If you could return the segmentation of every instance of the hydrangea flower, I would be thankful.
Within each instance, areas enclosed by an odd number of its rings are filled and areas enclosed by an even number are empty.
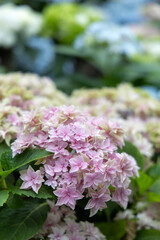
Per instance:
[[[44,182],[43,178],[41,174],[40,170],[36,171],[35,172],[31,166],[28,166],[30,167],[26,170],[23,170],[20,172],[21,176],[22,181],[23,179],[23,184],[21,185],[21,189],[30,189],[32,188],[37,194],[38,192],[38,191],[42,185],[42,182]]]
[[[157,154],[160,150],[160,123],[158,115],[157,117],[149,119],[147,122],[147,130],[149,134],[151,141],[153,144],[155,148],[155,152],[157,152]]]
[[[119,122],[123,129],[125,133],[125,140],[132,142],[140,151],[145,157],[150,158],[154,153],[154,151],[158,152],[159,146],[159,138],[160,140],[159,128],[160,102],[152,97],[146,92],[140,89],[135,88],[128,84],[122,84],[115,88],[107,88],[86,90],[82,89],[74,91],[70,99],[70,103],[74,104],[77,107],[86,113],[92,116],[101,116],[105,119],[110,119],[110,120]]]
[[[29,110],[35,107],[42,106],[42,103],[44,106],[55,105],[60,105],[65,103],[67,99],[66,95],[61,92],[57,90],[53,82],[50,78],[46,77],[39,77],[38,75],[34,74],[28,74],[30,73],[25,74],[16,72],[17,73],[0,74],[0,99],[5,103],[8,105],[15,106],[20,108],[24,110]]]
[[[84,6],[80,4],[76,3],[67,2],[65,3],[58,3],[52,4],[46,7],[43,12],[44,19],[43,34],[46,36],[52,37],[64,44],[72,44],[75,39],[77,35],[85,31],[85,30],[92,22],[101,21],[104,17],[102,12],[97,8],[96,7]]]
[[[86,221],[84,222],[77,222],[75,212],[68,208],[64,206],[60,207],[56,206],[56,204],[52,201],[48,201],[48,203],[50,207],[50,211],[48,214],[47,219],[42,229],[35,237],[42,239],[59,240],[106,240],[105,236],[101,233],[97,227],[95,227],[93,223],[90,223]]]
[[[7,48],[7,47],[11,47],[15,44],[18,39],[19,34],[23,34],[23,37],[27,38],[27,37],[35,35],[39,32],[40,32],[42,25],[42,18],[39,14],[35,12],[28,6],[17,6],[10,3],[11,4],[5,4],[0,6],[0,46]]]
[[[60,105],[66,102],[67,98],[64,94],[57,90],[53,82],[49,78],[45,77],[40,77],[37,75],[32,74],[12,73],[7,74],[0,74],[0,101],[1,99],[0,106],[0,142],[4,141],[9,145],[11,140],[15,139],[17,133],[16,129],[16,125],[18,120],[18,116],[19,116],[22,110],[30,110],[35,109],[41,105],[48,106],[52,103],[54,105]]]
[[[135,209],[129,210],[125,210],[124,212],[120,212],[117,214],[115,219],[117,220],[122,219],[132,220],[136,221],[137,225],[137,230],[144,229],[153,229],[160,230],[160,204],[158,203],[150,203],[146,201],[147,202],[138,202],[135,207]]]
[[[134,34],[128,27],[119,25],[118,24],[102,22],[97,22],[90,24],[84,33],[80,35],[75,39],[74,44],[75,49],[82,49],[89,46],[95,47],[93,46],[106,46],[110,52],[118,54],[124,54],[130,57],[142,52],[142,50],[143,50],[141,45]]]
[[[42,161],[43,171],[41,171],[41,179],[44,179],[44,184],[52,186],[54,195],[58,197],[57,206],[66,205],[74,209],[76,204],[76,201],[85,197],[90,199],[85,209],[91,209],[91,216],[95,214],[99,210],[101,210],[106,207],[106,202],[112,200],[119,203],[121,206],[126,207],[131,190],[129,189],[130,177],[138,176],[138,167],[134,159],[125,153],[117,153],[117,147],[122,146],[124,142],[123,135],[123,131],[119,124],[105,120],[102,118],[96,118],[80,112],[72,106],[64,106],[58,107],[51,107],[47,109],[39,109],[35,111],[20,113],[22,114],[17,125],[18,131],[17,139],[12,144],[13,157],[28,148],[33,148],[37,146],[54,154]],[[26,179],[30,181],[30,175],[28,170],[21,178],[25,182],[21,185],[24,189],[28,189],[28,185],[25,184]],[[36,172],[39,176],[40,172]]]

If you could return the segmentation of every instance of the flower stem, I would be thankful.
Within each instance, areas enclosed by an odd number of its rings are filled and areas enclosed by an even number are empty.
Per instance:
[[[1,178],[0,181],[0,188],[4,189],[2,190],[7,189],[7,185],[5,179],[6,178]]]
[[[0,180],[0,188],[5,189],[7,189],[7,185],[5,179],[5,177],[4,179],[1,175]],[[3,171],[2,166],[0,161],[0,172],[2,172]]]

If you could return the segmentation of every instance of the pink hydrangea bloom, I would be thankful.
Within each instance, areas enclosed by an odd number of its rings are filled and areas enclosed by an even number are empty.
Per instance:
[[[54,232],[48,236],[50,238],[48,239],[55,240],[68,240],[70,239],[66,236],[64,236],[64,234],[66,230],[65,228],[61,227],[62,228],[57,227],[53,227],[52,231]]]
[[[128,197],[131,193],[131,190],[130,189],[118,188],[117,188],[114,193],[112,199],[114,201],[119,203],[122,207],[126,208],[127,206],[128,201]]]
[[[58,207],[60,206],[56,206],[54,202],[50,201],[48,201],[48,203],[50,207],[50,212],[49,212],[45,223],[43,227],[39,233],[35,236],[39,239],[46,240],[44,239],[57,240],[106,240],[105,236],[101,233],[97,227],[95,227],[93,223],[90,223],[86,221],[84,222],[77,222],[76,216],[74,211],[64,206]]]
[[[95,118],[77,111],[73,106],[62,106],[60,107],[51,107],[48,109],[40,109],[30,113],[25,112],[19,120],[17,125],[18,131],[18,136],[16,140],[12,145],[13,155],[23,152],[27,148],[39,147],[53,153],[53,155],[44,159],[36,164],[43,166],[43,174],[44,184],[53,187],[53,192],[58,198],[57,205],[67,205],[74,209],[77,201],[83,197],[90,198],[86,208],[91,210],[91,215],[95,214],[98,210],[106,207],[106,201],[113,200],[125,207],[128,200],[130,178],[138,175],[138,167],[134,159],[130,156],[124,153],[117,153],[117,146],[122,146],[124,141],[123,136],[123,131],[118,124],[109,121],[102,118]],[[22,179],[24,181],[23,186],[31,187],[31,185],[27,185],[26,180]],[[115,192],[109,190],[110,185],[115,188]],[[123,194],[120,194],[120,189],[124,190]]]
[[[71,186],[67,186],[64,188],[65,187],[61,188],[58,188],[54,193],[57,197],[58,195],[58,200],[57,205],[61,206],[61,205],[65,204],[69,206],[73,209],[74,209],[76,201],[77,200],[83,198],[83,196],[78,192],[74,186],[70,185]]]
[[[90,193],[92,197],[89,201],[85,208],[86,209],[91,209],[91,213],[90,216],[92,216],[96,214],[98,210],[101,210],[106,207],[106,204],[105,203],[111,199],[110,192],[107,188],[107,192],[106,189],[106,187],[103,187],[103,188],[96,192],[93,191],[93,189],[91,193]]]
[[[34,192],[38,193],[38,192],[42,185],[42,182],[44,182],[43,175],[42,177],[41,172],[40,170],[34,171],[32,167],[30,165],[29,168],[26,170],[24,170],[20,171],[21,176],[20,177],[23,181],[22,186],[21,184],[21,189],[30,189],[32,188]]]
[[[77,171],[86,169],[88,165],[88,163],[83,160],[85,159],[81,156],[76,156],[75,158],[71,158],[69,161],[71,166],[70,173],[77,172]]]
[[[102,181],[103,183],[104,173],[103,175],[100,171],[99,173],[95,172],[97,173],[86,173],[84,181],[84,188],[85,188],[92,187],[90,186],[97,187]]]

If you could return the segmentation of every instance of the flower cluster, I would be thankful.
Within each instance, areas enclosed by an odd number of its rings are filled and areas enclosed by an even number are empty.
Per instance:
[[[122,84],[115,88],[109,88],[105,87],[101,89],[92,89],[86,90],[82,89],[74,91],[71,98],[71,102],[79,105],[83,104],[85,107],[89,107],[93,114],[96,115],[96,110],[94,112],[94,106],[98,105],[101,106],[100,110],[97,114],[109,114],[110,116],[127,118],[131,116],[137,116],[143,120],[153,116],[160,116],[160,102],[153,98],[146,92],[141,89],[132,87],[130,84]],[[110,107],[112,103],[112,108]]]
[[[2,100],[6,102],[6,104],[13,106],[19,107],[24,110],[26,110],[32,108],[35,103],[37,107],[42,105],[41,104],[48,106],[51,104],[56,105],[60,105],[66,102],[66,95],[61,92],[57,90],[52,80],[46,77],[39,77],[38,75],[34,74],[10,73],[8,74],[0,74],[0,100]]]
[[[151,141],[153,144],[156,152],[159,152],[160,150],[160,121],[158,117],[154,117],[156,118],[152,118],[148,121],[147,126],[147,130],[149,133],[149,134]]]
[[[50,207],[50,211],[48,214],[47,219],[42,229],[35,237],[36,238],[44,239],[57,240],[104,240],[106,239],[104,235],[102,235],[97,227],[95,227],[93,223],[85,222],[77,222],[76,220],[75,212],[64,206],[60,207],[55,205],[55,203],[51,201],[47,201]]]
[[[126,136],[125,135],[125,140],[134,143],[134,144],[145,157],[150,158],[153,154],[154,153],[153,149],[153,145],[151,139],[150,135],[149,137],[149,132],[147,127],[147,123],[137,117],[130,117],[127,119],[120,119],[121,124],[125,130]]]
[[[0,77],[0,136],[0,141],[5,140],[9,145],[10,140],[15,138],[16,134],[16,130],[15,126],[18,116],[22,110],[29,110],[34,109],[41,106],[41,105],[45,106],[54,105],[56,106],[65,103],[67,98],[64,94],[57,90],[54,84],[50,79],[45,77],[41,78],[36,75],[32,74],[10,73],[8,74],[1,74]]]
[[[105,118],[115,119],[122,125],[125,132],[125,139],[134,143],[139,149],[146,157],[151,157],[153,153],[153,147],[157,148],[159,141],[159,131],[157,128],[160,115],[160,102],[150,96],[144,91],[133,87],[127,84],[122,84],[115,88],[107,88],[87,90],[78,90],[74,91],[71,97],[70,102],[80,108],[80,109],[93,116],[99,115]]]
[[[89,26],[84,33],[80,35],[75,39],[74,46],[77,49],[82,49],[88,46],[106,46],[110,52],[111,51],[113,53],[124,54],[128,56],[131,56],[142,52],[142,48],[141,45],[136,38],[131,30],[127,27],[122,26],[111,23],[101,22],[96,22],[89,25]]]
[[[13,46],[16,42],[18,38],[19,34],[23,33],[23,37],[28,37],[37,34],[40,30],[42,26],[42,17],[37,13],[33,11],[30,7],[26,6],[16,6],[12,4],[5,4],[0,7],[0,46],[5,47],[9,47]]]
[[[103,19],[104,18],[102,13],[99,9],[87,6],[83,6],[77,3],[57,3],[46,7],[43,14],[44,16],[44,26],[43,31],[44,35],[46,35],[54,38],[60,42],[64,44],[72,44],[75,39],[77,35],[85,31],[86,27],[90,25],[93,22],[99,21]]]
[[[123,219],[132,220],[136,221],[137,225],[137,230],[144,229],[148,229],[153,228],[159,230],[160,230],[160,204],[158,203],[154,203],[150,204],[146,202],[138,202],[135,208],[135,212],[134,210],[126,210],[123,212],[119,212],[116,217],[117,221],[119,219]]]
[[[106,202],[110,200],[114,201],[126,208],[128,200],[128,196],[131,194],[131,190],[129,189],[130,177],[138,176],[138,167],[134,158],[124,153],[117,153],[117,146],[122,147],[123,143],[123,129],[115,122],[98,118],[92,117],[86,114],[82,114],[72,106],[63,106],[59,107],[51,107],[48,109],[41,109],[29,112],[24,112],[16,125],[18,126],[18,133],[17,138],[12,145],[13,156],[22,152],[27,148],[33,148],[37,146],[54,154],[44,159],[36,164],[41,164],[40,170],[34,171],[30,166],[28,170],[21,172],[21,178],[23,181],[21,188],[26,189],[32,188],[37,193],[43,182],[47,185],[52,187],[54,193],[58,198],[57,205],[67,205],[74,209],[77,200],[82,199],[84,196],[89,199],[85,209],[91,209],[91,216],[95,214],[99,209],[101,210],[106,207]]]

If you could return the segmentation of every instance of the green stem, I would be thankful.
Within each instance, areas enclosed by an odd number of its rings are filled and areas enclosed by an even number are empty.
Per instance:
[[[5,179],[6,178],[1,177],[0,180],[0,188],[5,189],[7,189],[7,185]],[[2,166],[0,161],[0,172],[2,172],[3,171]]]
[[[5,179],[6,178],[1,178],[0,181],[0,187],[3,189],[7,189],[7,185]]]

